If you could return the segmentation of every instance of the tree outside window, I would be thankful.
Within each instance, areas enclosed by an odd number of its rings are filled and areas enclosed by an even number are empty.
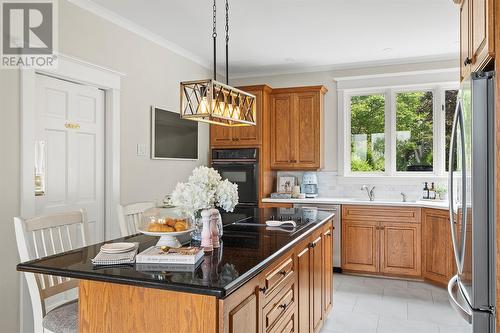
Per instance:
[[[433,171],[433,94],[429,91],[416,91],[396,94],[396,171]]]
[[[389,87],[377,89],[370,88],[373,92],[369,94],[359,94],[356,90],[344,91],[346,100],[349,104],[350,128],[345,129],[350,137],[349,164],[344,166],[347,172],[370,174],[377,174],[387,176],[407,176],[411,174],[419,176],[418,172],[426,172],[434,175],[443,176],[448,169],[450,139],[458,92],[450,83],[439,83],[426,85],[398,87]],[[439,114],[437,109],[437,105],[440,105]]]
[[[385,171],[385,97],[381,94],[375,94],[373,95],[355,96],[351,97],[351,170],[358,172],[376,172]]]

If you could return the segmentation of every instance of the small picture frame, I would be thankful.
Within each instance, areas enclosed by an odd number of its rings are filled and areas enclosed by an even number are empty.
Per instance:
[[[292,193],[293,189],[293,188],[296,184],[296,178],[293,176],[280,176],[278,179],[277,188],[277,192],[282,193]]]

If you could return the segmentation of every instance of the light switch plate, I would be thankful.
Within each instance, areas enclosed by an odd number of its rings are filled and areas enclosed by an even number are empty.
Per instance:
[[[136,153],[137,151],[137,156],[146,156],[147,154],[147,145],[145,144],[137,144],[137,148]]]

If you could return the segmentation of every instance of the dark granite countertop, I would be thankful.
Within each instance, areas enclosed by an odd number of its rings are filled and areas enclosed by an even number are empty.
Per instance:
[[[210,255],[206,255],[197,267],[183,266],[168,267],[156,264],[143,264],[112,266],[94,266],[91,261],[97,254],[104,242],[52,256],[19,264],[17,270],[75,278],[133,285],[209,295],[224,298],[262,271],[278,257],[323,224],[334,215],[329,212],[317,211],[317,216],[311,215],[311,210],[277,208],[279,209],[242,209],[235,213],[222,213],[224,228],[221,248],[216,250]],[[263,225],[267,219],[279,216],[292,216],[301,222],[296,229],[274,230]],[[158,238],[139,234],[110,241],[105,243],[125,241],[140,243],[139,252],[157,243]]]

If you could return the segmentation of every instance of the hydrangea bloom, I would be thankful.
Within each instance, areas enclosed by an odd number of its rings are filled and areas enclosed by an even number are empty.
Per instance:
[[[218,172],[212,168],[201,166],[194,169],[192,174],[189,178],[187,183],[178,183],[171,197],[172,204],[178,207],[187,213],[194,214],[204,209],[208,209],[215,206],[220,207],[226,211],[233,211],[238,202],[238,196],[237,185],[232,183],[227,180],[223,180]]]

